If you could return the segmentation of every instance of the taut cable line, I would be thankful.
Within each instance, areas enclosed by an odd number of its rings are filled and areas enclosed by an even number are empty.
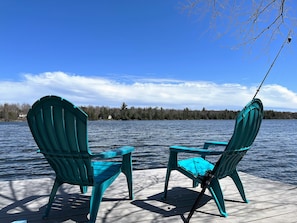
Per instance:
[[[290,43],[292,39],[291,35],[290,37],[291,32],[290,30],[287,37],[281,46],[277,54],[269,68],[261,83],[256,91],[256,92],[253,98],[254,99],[260,90],[263,84],[271,70],[280,54],[286,43]]]

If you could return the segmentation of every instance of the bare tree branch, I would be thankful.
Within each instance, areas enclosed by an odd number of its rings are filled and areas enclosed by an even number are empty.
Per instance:
[[[217,22],[227,18],[228,25],[224,24],[225,32],[233,32],[237,30],[243,38],[241,41],[241,45],[250,44],[261,38],[264,34],[272,41],[280,35],[286,35],[290,32],[294,32],[294,28],[296,28],[296,18],[289,15],[290,10],[288,4],[289,0],[250,0],[246,1],[232,0],[188,0],[183,5],[183,9],[191,13],[198,12],[199,16],[205,17],[209,18],[209,25],[212,30],[215,27]],[[220,25],[220,30],[223,30]]]

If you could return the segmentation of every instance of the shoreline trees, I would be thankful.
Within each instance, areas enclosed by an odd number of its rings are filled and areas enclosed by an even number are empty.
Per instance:
[[[229,110],[210,110],[203,108],[200,110],[192,110],[188,108],[180,109],[167,109],[160,107],[147,107],[143,108],[137,107],[132,107],[128,108],[128,104],[124,103],[118,108],[112,108],[105,106],[81,106],[80,108],[88,114],[89,120],[110,120],[108,119],[117,120],[201,120],[221,120],[234,119],[239,111]],[[6,103],[3,105],[0,104],[0,121],[9,121],[26,120],[26,115],[30,107],[30,104],[8,104]],[[297,119],[297,112],[282,112],[270,110],[266,110],[264,113],[264,119]]]

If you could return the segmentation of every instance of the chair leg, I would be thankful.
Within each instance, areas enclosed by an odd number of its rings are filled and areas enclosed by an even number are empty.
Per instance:
[[[122,171],[125,174],[127,181],[129,193],[129,199],[133,200],[134,198],[133,189],[133,185],[132,168],[132,161],[131,154],[128,154],[123,156]]]
[[[52,204],[53,202],[58,189],[62,184],[61,182],[56,179],[55,180],[54,185],[53,185],[51,193],[49,199],[49,201],[46,208],[45,212],[43,216],[43,219],[46,219],[48,216],[51,209]]]
[[[243,200],[247,203],[249,203],[248,199],[246,197],[243,186],[237,171],[236,171],[231,175],[230,176],[233,180]]]
[[[118,173],[107,180],[100,184],[96,184],[93,186],[92,195],[90,202],[90,223],[95,223],[96,221],[97,216],[100,204],[102,200],[103,195],[105,191],[113,182],[117,177],[120,174]]]
[[[90,203],[90,223],[95,223],[96,221],[97,216],[100,204],[101,203],[104,191],[104,188],[102,184],[101,184],[93,187],[91,200]]]
[[[168,162],[166,176],[165,180],[164,193],[162,198],[165,200],[167,197],[167,193],[169,181],[170,175],[172,170],[175,170],[177,167],[177,152],[170,150],[169,160]]]
[[[169,181],[170,176],[171,172],[171,168],[169,167],[168,166],[166,174],[165,183],[163,197],[161,197],[165,200],[167,197],[167,193]]]
[[[129,195],[129,199],[132,200],[134,199],[133,186],[132,171],[132,169],[126,176],[128,187]]]
[[[80,190],[82,194],[83,194],[87,193],[88,187],[86,186],[80,186]]]
[[[219,179],[215,178],[211,181],[211,183],[209,187],[209,191],[211,192],[213,199],[214,199],[217,206],[222,216],[226,217],[229,215],[226,212],[224,200],[223,194],[218,180]]]

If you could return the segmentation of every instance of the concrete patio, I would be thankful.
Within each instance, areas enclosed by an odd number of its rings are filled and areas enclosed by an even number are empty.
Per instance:
[[[137,222],[183,222],[183,218],[187,216],[192,205],[199,193],[200,188],[191,188],[191,181],[176,171],[173,170],[169,184],[168,199],[163,202],[162,197],[166,169],[150,169],[148,170],[139,170],[133,172],[134,184],[134,190],[135,200],[128,200],[128,192],[125,178],[122,174],[106,191],[97,216],[97,222],[130,222],[128,223]],[[244,185],[247,197],[250,201],[250,204],[243,203],[237,190],[231,179],[228,178],[220,181],[224,193],[226,209],[229,215],[227,218],[221,217],[217,208],[208,191],[204,197],[202,204],[193,215],[191,222],[258,222],[276,223],[274,222],[290,223],[297,222],[297,186],[285,184],[257,177],[247,174],[241,172],[240,175]],[[59,192],[49,216],[48,220],[42,220],[42,216],[44,211],[53,182],[52,178],[41,178],[37,179],[14,181],[0,181],[0,222],[9,223],[18,220],[25,220],[29,223],[88,222],[89,201],[91,188],[88,193],[84,195],[80,194],[79,187],[68,185],[64,185]]]

